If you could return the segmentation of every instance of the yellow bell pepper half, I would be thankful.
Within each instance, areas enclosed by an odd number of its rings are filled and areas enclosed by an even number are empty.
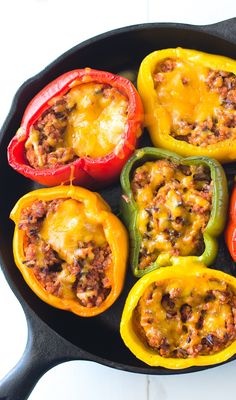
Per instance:
[[[225,289],[229,290],[234,302],[236,294],[236,278],[221,271],[206,268],[203,264],[192,264],[186,259],[182,266],[172,266],[153,271],[141,278],[132,288],[127,298],[123,312],[120,327],[121,336],[125,344],[138,359],[151,366],[172,369],[183,369],[194,366],[204,366],[221,363],[227,360],[236,353],[236,330],[229,305],[230,301],[227,297],[229,293]],[[231,337],[229,341],[224,342],[224,338]],[[140,319],[137,324],[137,311]],[[232,336],[228,335],[232,328]],[[221,343],[220,347],[216,350],[219,343]],[[139,323],[140,329],[136,329]],[[232,320],[229,324],[228,318]]]
[[[236,103],[236,61],[223,56],[209,54],[194,50],[179,48],[171,48],[152,52],[142,61],[138,75],[138,89],[143,102],[145,114],[145,124],[149,132],[154,146],[164,148],[184,156],[208,156],[214,158],[223,163],[231,162],[236,160],[236,119],[235,115]]]

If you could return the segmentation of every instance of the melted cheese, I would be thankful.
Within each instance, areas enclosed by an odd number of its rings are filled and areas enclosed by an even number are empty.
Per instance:
[[[165,337],[172,351],[179,347],[188,351],[191,357],[191,349],[196,345],[201,344],[201,340],[209,335],[214,335],[219,338],[223,339],[230,328],[230,320],[233,325],[232,314],[232,306],[227,302],[223,303],[220,299],[220,291],[230,293],[235,296],[234,288],[230,287],[224,282],[210,279],[206,276],[174,278],[165,281],[157,282],[148,287],[140,299],[138,305],[139,322],[148,341],[153,341],[153,337],[160,343]],[[173,318],[167,317],[167,312],[162,303],[163,295],[171,294],[175,291],[176,294],[170,298],[174,303],[171,310],[177,312]],[[181,320],[181,306],[188,304],[191,308],[191,314],[184,324]],[[210,291],[219,291],[215,293],[215,298],[208,301],[205,300]],[[201,329],[197,324],[202,314],[203,310],[204,314]]]
[[[69,263],[72,263],[76,257],[76,251],[78,251],[78,242],[81,241],[85,242],[94,241],[98,246],[103,245],[106,241],[102,226],[91,221],[85,210],[84,204],[72,199],[69,199],[59,204],[56,213],[48,213],[43,222],[40,232],[41,238],[51,245],[51,246],[59,255],[63,259]]]
[[[68,126],[65,135],[65,145],[73,148],[78,157],[89,156],[93,158],[107,155],[123,140],[122,135],[125,130],[127,119],[128,99],[114,88],[109,87],[103,90],[103,85],[98,83],[86,83],[75,87],[68,92],[67,96],[68,106],[71,107],[76,106],[68,117]]]
[[[205,82],[209,71],[209,69],[191,62],[178,59],[176,63],[176,67],[171,71],[164,73],[164,78],[162,82],[158,83],[157,90],[158,101],[165,109],[169,116],[171,126],[175,129],[181,121],[186,121],[190,123],[205,121],[208,117],[215,117],[217,108],[220,106],[220,101],[219,94],[214,92],[210,91]],[[187,84],[183,83],[184,78],[187,82]]]
[[[209,219],[211,207],[211,193],[208,199],[204,198],[205,194],[195,188],[195,184],[193,176],[196,172],[196,166],[191,166],[191,175],[187,176],[173,164],[166,160],[160,160],[155,162],[147,162],[136,170],[137,174],[147,173],[149,183],[137,189],[135,196],[135,200],[138,206],[138,228],[143,239],[142,244],[142,248],[146,250],[148,254],[155,254],[157,258],[160,253],[168,253],[171,255],[196,255],[196,249]],[[152,216],[150,216],[148,210],[152,210]],[[183,222],[178,222],[179,217]]]
[[[40,134],[38,130],[37,130],[33,127],[31,127],[30,133],[25,145],[26,150],[31,148],[30,147],[32,146],[36,159],[37,157],[39,167],[43,167],[44,165],[44,161],[42,152],[40,151],[39,142],[39,138]]]

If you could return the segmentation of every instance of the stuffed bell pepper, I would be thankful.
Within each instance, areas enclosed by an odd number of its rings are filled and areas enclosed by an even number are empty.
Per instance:
[[[145,111],[147,127],[150,133],[153,144],[157,147],[161,147],[175,152],[183,156],[208,156],[224,163],[236,160],[236,61],[232,59],[221,56],[209,54],[198,51],[179,48],[154,51],[146,57],[141,64],[138,76],[138,89],[142,99]]]
[[[225,232],[225,240],[230,253],[232,258],[236,263],[236,186],[234,186],[231,197],[230,201],[229,214],[229,218]]]
[[[27,177],[43,185],[52,186],[71,181],[82,186],[104,186],[117,179],[123,166],[135,149],[137,140],[141,133],[143,114],[142,104],[139,95],[130,81],[123,77],[106,72],[87,68],[70,71],[60,76],[50,83],[33,98],[26,109],[20,127],[10,143],[8,150],[8,156],[9,164],[17,171]]]
[[[182,258],[187,257],[205,264],[210,265],[215,259],[217,252],[217,237],[223,230],[226,218],[228,194],[226,178],[222,167],[217,161],[206,157],[195,157],[183,158],[164,149],[150,148],[138,149],[124,167],[121,176],[121,184],[123,192],[121,203],[122,215],[130,234],[131,248],[130,262],[135,276],[139,277],[156,268],[163,266],[182,263]]]
[[[100,314],[112,305],[119,295],[122,289],[125,276],[128,247],[128,240],[125,228],[116,216],[112,214],[109,207],[99,195],[79,187],[67,186],[61,186],[52,188],[41,189],[28,193],[19,200],[12,211],[10,217],[16,224],[13,242],[13,248],[15,261],[26,282],[30,287],[42,300],[51,305],[58,308],[71,311],[79,316],[88,317]]]
[[[136,282],[129,294],[123,311],[120,328],[122,337],[126,345],[138,359],[151,366],[159,366],[171,369],[182,369],[190,367],[216,364],[226,361],[236,353],[236,278],[221,271],[206,268],[202,265],[186,261],[182,266],[161,268],[146,275]]]

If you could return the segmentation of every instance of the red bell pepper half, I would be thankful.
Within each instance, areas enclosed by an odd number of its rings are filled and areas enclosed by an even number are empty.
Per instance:
[[[107,72],[86,68],[84,69],[78,69],[65,73],[54,80],[45,87],[31,100],[26,109],[20,127],[8,146],[8,160],[11,167],[26,177],[31,179],[43,185],[50,186],[71,182],[84,186],[105,186],[118,178],[122,168],[135,149],[138,136],[140,135],[143,121],[143,108],[139,95],[131,82],[126,78]],[[88,157],[77,158],[75,161],[67,164],[44,169],[32,168],[27,161],[25,154],[25,144],[32,126],[44,112],[51,107],[51,100],[56,97],[62,96],[66,93],[73,87],[88,82],[93,82],[110,85],[120,91],[128,100],[128,112],[125,130],[122,135],[122,144],[117,145],[112,152],[103,157],[94,158]]]
[[[225,240],[228,247],[230,253],[234,261],[236,261],[236,186],[234,186],[230,201],[229,214],[229,219],[225,232]]]

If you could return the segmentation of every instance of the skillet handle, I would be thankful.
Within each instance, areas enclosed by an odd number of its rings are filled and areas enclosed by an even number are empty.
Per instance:
[[[35,316],[30,322],[28,319],[28,338],[26,347],[22,357],[16,365],[0,382],[0,400],[26,400],[41,377],[45,373],[50,369],[60,363],[72,360],[85,359],[89,359],[84,357],[84,353],[75,346],[69,342],[68,342],[56,333],[47,325]]]
[[[229,19],[219,22],[209,25],[205,25],[201,27],[204,31],[205,28],[207,32],[210,32],[214,34],[219,35],[227,40],[235,43],[236,37],[236,17]]]

